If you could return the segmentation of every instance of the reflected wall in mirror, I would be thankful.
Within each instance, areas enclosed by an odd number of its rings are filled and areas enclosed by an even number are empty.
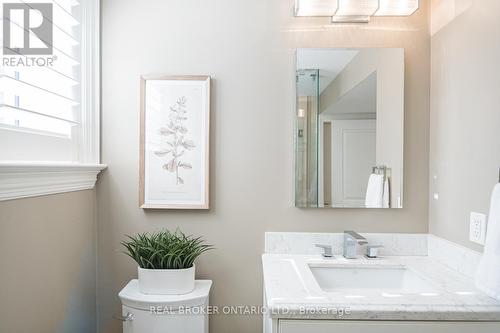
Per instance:
[[[404,50],[391,48],[365,48],[361,49],[297,49],[296,85],[295,178],[295,206],[300,207],[363,208],[402,208],[403,190],[404,86]]]

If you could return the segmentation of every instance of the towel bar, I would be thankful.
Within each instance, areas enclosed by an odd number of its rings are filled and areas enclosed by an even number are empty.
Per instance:
[[[381,166],[374,166],[372,169],[372,173],[375,174],[380,174],[384,176],[384,178],[387,178],[388,176],[388,172],[391,169],[384,165],[379,165]]]

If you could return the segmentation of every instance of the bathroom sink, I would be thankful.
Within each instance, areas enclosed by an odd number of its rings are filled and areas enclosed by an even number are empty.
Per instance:
[[[376,265],[321,265],[309,264],[309,267],[316,281],[321,289],[327,292],[361,291],[370,292],[379,292],[387,295],[414,294],[424,294],[436,292],[436,289],[427,281],[419,275],[414,272],[403,265],[392,265],[388,266]]]

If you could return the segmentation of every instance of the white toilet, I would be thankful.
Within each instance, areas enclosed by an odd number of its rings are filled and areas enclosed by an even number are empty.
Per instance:
[[[212,281],[208,280],[197,280],[195,283],[195,290],[189,294],[179,295],[148,295],[138,292],[138,280],[131,280],[122,290],[119,294],[122,304],[122,311],[123,333],[164,333],[168,332],[183,333],[208,333],[208,315],[209,293],[211,287]]]

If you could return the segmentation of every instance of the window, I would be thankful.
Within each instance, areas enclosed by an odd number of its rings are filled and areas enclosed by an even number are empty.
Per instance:
[[[77,170],[96,170],[96,174],[103,166],[99,165],[98,121],[99,117],[99,70],[98,63],[99,29],[99,0],[7,0],[2,2],[3,32],[3,47],[2,62],[0,66],[0,173],[4,170],[10,170],[10,187],[14,179],[21,180],[23,175],[12,175],[13,170],[27,170],[31,172],[42,165],[46,176],[51,171],[50,165],[56,165],[58,174],[66,173],[60,166],[65,165],[73,172]],[[2,177],[0,181],[1,186],[6,177]],[[0,201],[2,198],[2,190],[0,186]]]

